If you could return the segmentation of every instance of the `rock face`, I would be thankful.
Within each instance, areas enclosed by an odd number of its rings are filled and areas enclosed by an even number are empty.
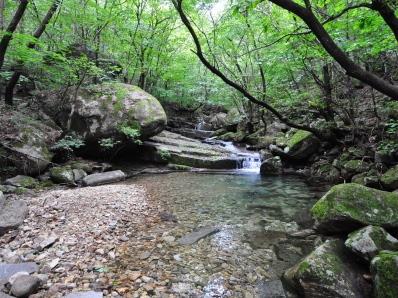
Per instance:
[[[362,276],[364,272],[353,263],[350,257],[345,255],[343,250],[344,248],[343,242],[339,240],[329,240],[317,248],[309,255],[296,265],[285,272],[284,277],[288,284],[299,290],[303,297],[321,297],[325,298],[346,297],[369,297],[368,288],[365,281]]]
[[[110,183],[117,182],[125,179],[126,177],[125,173],[119,170],[115,170],[117,171],[113,171],[101,173],[92,174],[87,176],[83,178],[83,185],[86,186],[95,186]]]
[[[371,267],[371,271],[373,276],[374,284],[374,296],[377,298],[393,298],[398,297],[398,252],[382,251],[379,255],[372,260]]]
[[[28,211],[27,204],[23,201],[6,201],[3,207],[0,211],[0,236],[11,230],[18,228],[23,222],[23,221],[27,215]]]
[[[370,188],[354,183],[335,185],[312,207],[311,212],[315,220],[315,226],[319,231],[327,234],[351,232],[363,226],[370,225],[375,225],[398,230],[398,194],[378,190]]]
[[[345,241],[345,246],[368,262],[369,262],[382,250],[398,250],[398,240],[386,232],[383,228],[375,226],[368,226],[348,235],[348,239]]]
[[[143,159],[157,162],[170,163],[200,168],[221,169],[227,169],[236,168],[237,162],[235,158],[231,157],[231,152],[220,146],[212,146],[201,142],[197,140],[187,138],[177,134],[166,131],[165,131],[145,142],[142,149],[141,156]]]
[[[0,123],[7,131],[7,139],[0,139],[0,166],[13,166],[17,168],[19,172],[23,172],[28,175],[34,175],[42,173],[49,165],[53,155],[48,148],[55,143],[57,139],[61,134],[60,128],[45,115],[34,111],[21,109],[4,112],[0,116]]]
[[[157,134],[163,130],[167,121],[166,115],[161,105],[156,98],[135,86],[119,83],[104,83],[99,85],[95,85],[80,89],[76,98],[72,95],[66,99],[67,104],[61,105],[61,99],[56,96],[46,96],[47,102],[44,102],[43,108],[47,108],[49,114],[57,118],[63,129],[74,132],[79,136],[83,137],[87,142],[98,142],[106,138],[123,138],[125,135],[122,128],[138,130],[141,138],[147,138]]]
[[[389,190],[393,190],[398,189],[398,166],[395,166],[382,175],[380,179],[381,182],[384,187]]]

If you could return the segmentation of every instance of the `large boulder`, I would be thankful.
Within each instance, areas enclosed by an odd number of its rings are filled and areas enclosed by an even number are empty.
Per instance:
[[[282,174],[283,170],[283,166],[281,160],[278,156],[270,158],[269,158],[263,161],[261,165],[260,170],[261,175],[277,175]]]
[[[380,180],[382,184],[385,188],[389,190],[393,190],[398,189],[398,165],[396,166],[391,168],[385,173],[381,176]]]
[[[47,95],[43,99],[43,107],[51,115],[57,119],[63,129],[74,132],[88,142],[99,142],[103,139],[112,138],[116,139],[125,137],[128,132],[133,130],[138,133],[136,136],[142,139],[148,138],[157,134],[163,130],[166,124],[167,120],[165,112],[157,99],[148,93],[136,86],[119,83],[104,83],[79,89],[76,96],[72,93],[64,98],[62,98],[56,94]]]
[[[345,242],[345,246],[358,255],[363,259],[369,263],[380,251],[385,250],[398,250],[398,240],[385,231],[383,228],[376,226],[368,226],[357,231],[353,232],[349,234],[347,239]]]
[[[28,175],[35,175],[44,172],[52,160],[53,155],[49,150],[50,146],[54,144],[57,139],[62,133],[59,127],[45,115],[43,113],[25,108],[14,109],[10,110],[3,110],[1,107],[0,120],[0,124],[3,128],[5,133],[0,136],[0,168],[15,167],[15,173],[24,173]]]
[[[371,271],[373,276],[374,284],[374,297],[379,298],[394,298],[398,297],[398,252],[386,251],[382,251],[379,255],[372,260],[371,267]]]
[[[363,270],[355,264],[351,258],[345,254],[343,242],[340,240],[329,240],[317,248],[300,262],[296,265],[285,272],[284,277],[288,284],[298,290],[303,297],[321,297],[325,298],[346,297],[369,297],[369,288],[366,284],[366,282],[362,276]]]
[[[388,229],[398,230],[398,194],[377,190],[353,183],[335,185],[312,207],[311,212],[315,220],[315,227],[320,231],[327,234],[342,233],[351,232],[363,226],[370,225],[374,225],[381,226]]]

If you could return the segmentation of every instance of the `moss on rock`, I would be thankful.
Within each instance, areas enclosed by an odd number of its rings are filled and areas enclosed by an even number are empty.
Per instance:
[[[371,271],[373,276],[374,284],[374,296],[377,298],[394,298],[398,297],[398,252],[387,251],[383,251],[372,260],[371,267]]]
[[[381,176],[380,180],[384,187],[389,190],[393,190],[398,189],[398,165],[394,167],[389,169],[388,171]]]
[[[302,142],[307,139],[313,136],[314,135],[310,132],[302,130],[299,130],[293,134],[287,142],[287,146],[291,149],[289,150],[294,150],[295,146],[297,146]]]
[[[343,241],[335,239],[327,241],[316,249],[295,266],[287,270],[284,275],[284,279],[306,297],[363,297],[366,288],[359,285],[363,280],[361,276],[362,272],[355,264],[345,258],[344,252]]]
[[[312,207],[311,212],[315,220],[315,227],[322,232],[330,234],[337,233],[350,232],[362,226],[369,225],[376,225],[394,229],[398,229],[398,194],[378,190],[370,188],[354,183],[335,185]]]
[[[58,183],[63,183],[70,184],[74,183],[74,176],[72,168],[69,166],[63,166],[58,167],[54,167],[50,169],[50,176],[53,182]]]
[[[345,246],[365,260],[365,261],[370,262],[380,251],[385,250],[394,250],[398,249],[398,240],[386,232],[382,227],[374,226],[368,226],[357,231],[353,232],[349,234],[347,239],[345,242]]]

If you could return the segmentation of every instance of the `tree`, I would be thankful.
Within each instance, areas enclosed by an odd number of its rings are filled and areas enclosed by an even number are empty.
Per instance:
[[[317,38],[325,50],[340,64],[342,68],[346,70],[347,75],[357,79],[371,86],[380,92],[390,97],[395,100],[398,100],[398,86],[392,84],[369,71],[361,67],[351,59],[336,43],[324,27],[321,21],[316,16],[309,0],[305,0],[305,6],[300,5],[290,0],[268,0],[271,2],[301,18],[312,32]],[[376,10],[380,12],[380,13],[387,22],[388,25],[394,29],[397,24],[394,12],[392,18],[388,10],[389,6],[381,0],[377,0],[373,2]]]
[[[50,21],[57,10],[61,3],[61,0],[54,0],[54,1],[47,12],[45,16],[34,33],[33,32],[33,36],[36,40],[41,37]],[[7,84],[5,91],[5,100],[6,104],[11,105],[13,104],[13,97],[14,89],[19,80],[22,73],[20,69],[24,66],[20,63],[19,69],[15,71],[10,79]],[[36,42],[30,42],[27,46],[28,48],[32,49],[36,46]]]
[[[7,49],[15,31],[17,28],[24,14],[29,2],[29,0],[20,0],[19,3],[18,7],[3,36],[0,42],[0,70],[2,69]]]

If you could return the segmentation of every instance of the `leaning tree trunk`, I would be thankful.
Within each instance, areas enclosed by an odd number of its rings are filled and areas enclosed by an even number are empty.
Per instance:
[[[3,66],[6,52],[10,42],[12,40],[13,34],[15,31],[23,16],[28,4],[29,0],[20,0],[20,3],[11,21],[6,29],[6,31],[2,38],[0,42],[0,71],[2,67]]]
[[[18,69],[13,74],[11,78],[8,82],[5,91],[5,103],[9,105],[13,105],[13,96],[15,87],[17,84],[22,73],[21,71],[24,63],[20,63]],[[57,10],[62,0],[55,0],[49,9],[46,15],[32,36],[36,39],[40,38],[54,14]],[[33,49],[36,45],[34,42],[30,42],[27,47]]]

